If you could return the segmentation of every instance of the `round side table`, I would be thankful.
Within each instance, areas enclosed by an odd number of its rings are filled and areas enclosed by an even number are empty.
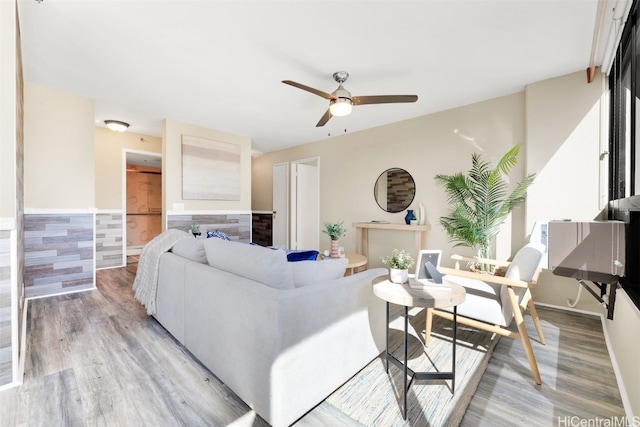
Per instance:
[[[363,255],[355,253],[346,253],[345,256],[348,260],[347,268],[345,274],[347,276],[354,274],[358,268],[364,266],[368,263],[368,258]]]
[[[374,295],[386,302],[386,322],[387,326],[386,339],[386,372],[388,373],[390,362],[403,370],[403,419],[407,420],[407,391],[414,380],[452,379],[452,394],[455,389],[455,360],[457,325],[457,306],[465,301],[466,293],[465,288],[457,284],[451,284],[451,286],[436,285],[419,288],[411,288],[408,283],[400,284],[393,283],[384,276],[376,278],[372,282]],[[450,372],[415,372],[407,367],[408,351],[408,313],[409,307],[441,308],[453,307],[452,368]],[[399,360],[389,352],[389,303],[404,306],[404,361]],[[411,379],[407,380],[409,374]]]

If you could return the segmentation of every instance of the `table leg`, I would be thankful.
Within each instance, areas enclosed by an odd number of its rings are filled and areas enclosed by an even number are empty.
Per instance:
[[[404,420],[406,420],[408,411],[407,396],[407,392],[414,380],[452,380],[451,387],[452,395],[455,390],[455,375],[456,357],[457,335],[457,307],[453,306],[452,368],[450,372],[416,372],[408,367],[408,338],[409,316],[409,307],[404,305],[404,317],[403,362],[393,355],[389,353],[389,332],[390,304],[387,300],[386,305],[386,362],[386,372],[389,373],[389,362],[391,362],[403,371],[403,402],[402,415]]]
[[[368,258],[368,229],[361,229],[362,231],[362,247],[361,254]]]
[[[455,377],[456,357],[456,353],[457,331],[457,306],[453,306],[453,338],[452,361],[452,395],[455,391]]]
[[[404,355],[403,378],[403,394],[404,392],[403,401],[403,419],[406,420],[407,418],[407,379],[408,371],[407,373],[408,355],[408,308],[409,307],[405,306],[404,311]]]
[[[388,375],[389,367],[389,306],[390,302],[387,302],[386,305],[386,351],[385,355],[386,363],[386,371]]]

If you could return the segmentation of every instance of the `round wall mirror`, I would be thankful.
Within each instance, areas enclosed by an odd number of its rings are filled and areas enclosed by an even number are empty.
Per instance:
[[[413,177],[406,170],[399,168],[390,168],[383,172],[378,178],[374,187],[374,196],[378,205],[386,212],[395,213],[402,212],[410,206],[415,196],[415,183]]]

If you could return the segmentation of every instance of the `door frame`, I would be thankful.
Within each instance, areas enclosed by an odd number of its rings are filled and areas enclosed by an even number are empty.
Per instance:
[[[290,240],[289,245],[291,249],[297,249],[297,197],[298,193],[297,184],[297,164],[304,164],[316,166],[318,181],[316,198],[318,198],[318,218],[320,218],[320,157],[318,156],[291,161],[290,186],[291,191],[290,212]],[[316,232],[320,232],[319,224]],[[302,248],[306,250],[310,248]]]
[[[162,153],[131,149],[127,148],[122,148],[122,183],[121,181],[122,188],[122,200],[121,204],[122,210],[122,217],[123,223],[122,228],[123,242],[122,240],[123,265],[127,266],[127,257],[129,254],[127,250],[127,226],[126,219],[127,211],[126,213],[127,189],[127,154],[132,153],[155,159],[163,157]],[[139,254],[142,250],[135,250],[130,253],[132,255]],[[164,219],[165,209],[163,208],[162,218]],[[163,199],[163,206],[164,204],[164,197]],[[164,194],[164,187],[163,192]]]
[[[275,245],[274,236],[275,226],[274,228],[275,220],[274,216],[279,215],[284,216],[284,231],[285,237],[284,241],[287,248],[290,246],[290,232],[289,217],[290,203],[290,193],[289,189],[291,172],[289,162],[283,162],[279,163],[272,164],[272,245]],[[274,186],[273,171],[276,167],[280,167],[282,166],[286,166],[285,187],[283,193],[285,200],[285,211],[283,212],[276,213],[276,208],[273,202],[274,195],[277,190]]]

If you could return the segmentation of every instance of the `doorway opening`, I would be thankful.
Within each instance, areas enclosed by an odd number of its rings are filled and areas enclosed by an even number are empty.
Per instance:
[[[124,230],[124,242],[126,250],[127,262],[136,261],[145,244],[162,232],[162,155],[158,153],[129,150],[123,150],[123,193],[126,221],[126,226]]]

